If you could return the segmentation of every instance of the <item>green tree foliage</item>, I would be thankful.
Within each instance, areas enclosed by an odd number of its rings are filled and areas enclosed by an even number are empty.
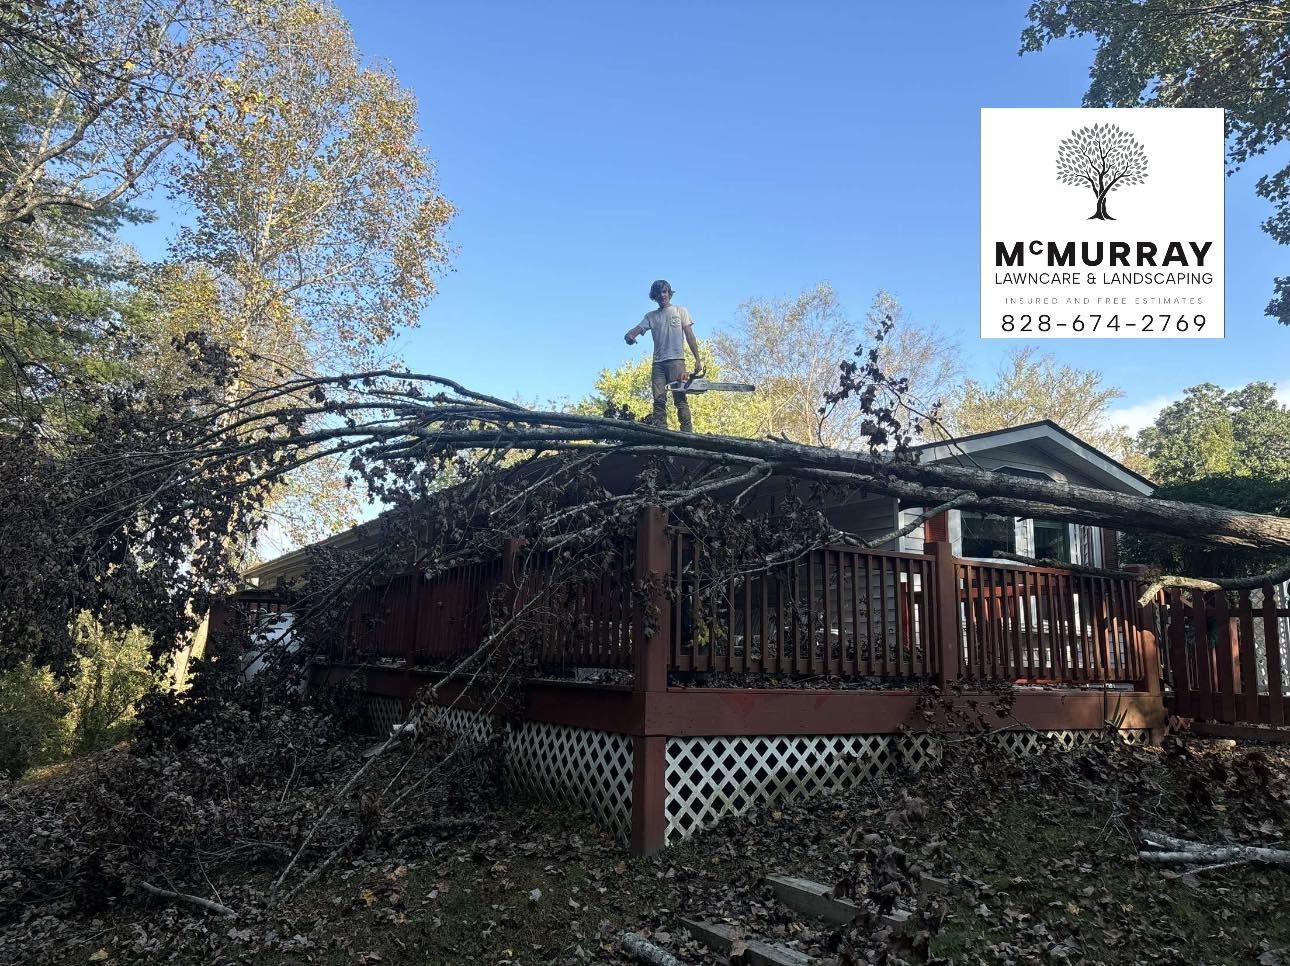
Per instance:
[[[1265,573],[1285,566],[1287,560],[1284,556],[1222,550],[1151,534],[1130,532],[1122,535],[1122,556],[1127,560],[1150,564],[1165,573],[1209,577],[1235,577]],[[1244,476],[1215,475],[1160,486],[1153,494],[1162,499],[1208,504],[1265,514],[1290,515],[1290,478],[1272,479]]]
[[[1123,390],[1105,383],[1100,372],[1061,364],[1051,355],[1029,346],[1012,350],[1001,364],[992,382],[966,379],[944,412],[944,422],[952,435],[966,435],[1002,429],[1047,418],[1094,446],[1130,465],[1138,462],[1125,427],[1110,424],[1109,410],[1112,403],[1123,396]]]
[[[1167,499],[1208,504],[1275,515],[1290,515],[1290,408],[1277,402],[1274,385],[1257,381],[1232,391],[1207,383],[1189,388],[1182,399],[1164,408],[1153,424],[1138,435],[1138,445],[1149,461],[1153,478],[1161,484],[1154,495]],[[1240,576],[1263,573],[1285,565],[1284,557],[1207,548],[1163,537],[1128,533],[1123,540],[1126,558],[1151,564],[1168,573],[1213,576]]]
[[[104,629],[88,613],[82,613],[75,624],[79,658],[68,697],[70,709],[65,721],[69,753],[73,755],[87,754],[112,744],[123,736],[139,700],[160,682],[153,666],[151,640],[137,628],[116,632]]]
[[[1092,36],[1097,45],[1084,104],[1090,107],[1223,107],[1226,112],[1229,170],[1236,170],[1254,156],[1265,154],[1287,138],[1290,111],[1290,12],[1282,0],[1227,0],[1217,3],[1197,3],[1192,0],[1035,0],[1027,11],[1030,24],[1022,34],[1022,51],[1039,51],[1062,37]],[[1290,243],[1290,164],[1258,179],[1256,192],[1271,203],[1274,211],[1262,227],[1281,244]],[[1275,279],[1275,293],[1266,311],[1283,324],[1290,324],[1290,275]]]
[[[29,769],[97,751],[122,739],[130,725],[136,704],[158,683],[154,670],[149,640],[138,629],[120,633],[107,632],[86,613],[80,614],[71,628],[76,641],[77,662],[64,687],[49,670],[24,661],[0,675],[0,773],[17,780]]]
[[[1185,483],[1211,476],[1257,477],[1269,480],[1290,480],[1290,408],[1277,402],[1275,386],[1267,382],[1256,382],[1231,392],[1209,383],[1189,388],[1182,399],[1164,408],[1153,424],[1138,435],[1138,445],[1150,463],[1154,480],[1167,485]]]

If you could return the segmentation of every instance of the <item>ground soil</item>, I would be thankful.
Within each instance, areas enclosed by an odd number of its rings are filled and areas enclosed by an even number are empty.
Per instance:
[[[368,840],[286,905],[268,910],[264,897],[282,862],[274,855],[169,879],[176,888],[219,900],[239,913],[230,919],[128,890],[91,913],[68,901],[29,902],[0,927],[0,960],[18,963],[284,963],[359,964],[628,962],[619,942],[624,931],[637,930],[687,963],[718,962],[676,927],[680,915],[715,919],[838,962],[1290,963],[1290,870],[1244,865],[1191,874],[1138,861],[1139,835],[1149,829],[1205,840],[1276,844],[1290,839],[1290,750],[1172,738],[1163,749],[1114,745],[1015,759],[970,738],[953,743],[940,769],[893,777],[842,795],[758,810],[648,859],[631,859],[618,841],[572,810],[500,799],[484,779],[459,778],[431,815],[414,815]],[[774,872],[814,877],[853,897],[873,915],[841,931],[799,918],[776,903],[761,879]],[[892,906],[912,908],[914,928],[898,934],[883,926],[879,914]],[[950,883],[945,900],[919,886],[926,874]]]

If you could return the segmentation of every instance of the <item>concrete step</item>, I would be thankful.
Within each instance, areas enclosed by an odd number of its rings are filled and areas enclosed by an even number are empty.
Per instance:
[[[848,925],[862,913],[861,908],[854,902],[834,896],[832,888],[822,883],[800,877],[772,875],[765,879],[780,902],[800,914],[840,926]],[[947,880],[923,874],[919,882],[923,894],[948,894],[950,886]],[[906,924],[911,914],[908,910],[898,908],[881,918],[885,925],[898,929]]]
[[[738,941],[744,945],[744,961],[755,966],[814,966],[822,961],[789,947],[740,936],[736,928],[727,924],[681,918],[680,926],[715,952],[727,956]]]
[[[801,914],[837,925],[848,925],[862,913],[862,909],[851,901],[834,897],[832,887],[804,878],[780,875],[770,875],[765,880],[781,903]]]

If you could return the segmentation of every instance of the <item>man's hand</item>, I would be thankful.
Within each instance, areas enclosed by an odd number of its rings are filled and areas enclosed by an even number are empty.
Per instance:
[[[628,345],[634,345],[636,342],[636,329],[631,329],[624,335],[625,341]]]

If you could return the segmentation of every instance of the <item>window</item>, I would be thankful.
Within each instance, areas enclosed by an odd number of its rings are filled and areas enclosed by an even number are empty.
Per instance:
[[[984,514],[972,511],[960,511],[962,547],[960,556],[967,557],[986,558],[993,557],[996,551],[1016,553],[1016,526],[1014,518]]]
[[[1034,557],[1040,559],[1053,559],[1069,563],[1072,559],[1069,526],[1064,522],[1033,520],[1034,542]]]

